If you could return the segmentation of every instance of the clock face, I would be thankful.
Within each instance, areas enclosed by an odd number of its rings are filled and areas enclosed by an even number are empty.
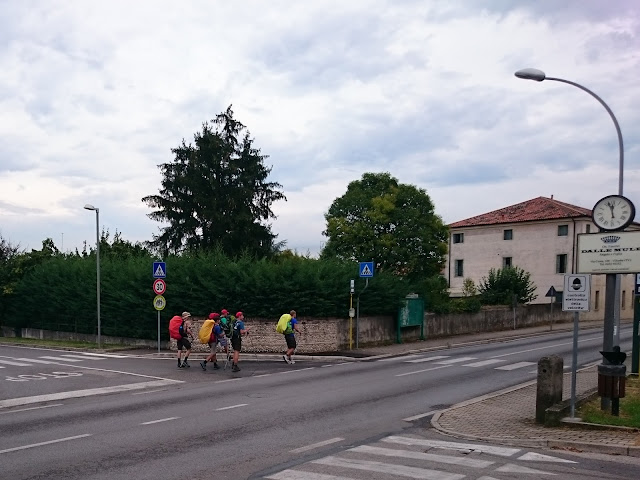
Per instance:
[[[635,215],[635,208],[632,202],[624,196],[618,195],[610,195],[599,200],[595,205],[592,212],[592,217],[593,221],[600,229],[610,231],[617,230],[621,230],[628,226],[634,219]]]

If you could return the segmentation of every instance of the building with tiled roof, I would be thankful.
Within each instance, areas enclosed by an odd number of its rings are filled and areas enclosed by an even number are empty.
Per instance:
[[[539,197],[449,224],[449,251],[444,273],[448,281],[451,296],[462,296],[464,280],[470,278],[477,287],[492,268],[496,269],[508,266],[517,266],[530,273],[535,284],[537,297],[532,303],[550,303],[552,299],[545,296],[552,286],[558,293],[563,291],[564,275],[576,272],[577,235],[583,233],[594,233],[598,231],[592,220],[590,209],[555,200],[553,197]],[[602,318],[604,310],[605,275],[592,275],[591,312],[583,313],[584,317]],[[632,318],[634,282],[633,275],[622,275],[621,298],[621,318]],[[634,223],[628,230],[640,230],[640,224]]]

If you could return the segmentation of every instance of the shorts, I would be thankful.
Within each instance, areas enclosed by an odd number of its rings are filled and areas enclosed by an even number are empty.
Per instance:
[[[191,350],[191,342],[185,337],[183,337],[177,340],[177,347],[178,351],[182,350],[183,346],[186,350]]]
[[[287,348],[291,349],[295,349],[297,345],[294,333],[289,333],[291,334],[284,334],[287,346]]]
[[[231,339],[231,344],[234,351],[240,352],[241,348],[242,340],[240,336],[232,336]]]
[[[226,337],[219,337],[217,340],[219,345],[224,348],[225,346],[226,348],[228,344],[227,339]]]

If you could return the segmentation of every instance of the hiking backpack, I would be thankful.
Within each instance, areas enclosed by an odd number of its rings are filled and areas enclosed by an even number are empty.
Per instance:
[[[177,339],[175,340],[182,338],[181,332],[183,331],[184,327],[183,328],[184,321],[180,316],[176,315],[170,319],[169,326],[169,332],[170,338]]]
[[[207,344],[211,341],[215,342],[215,338],[212,339],[212,334],[215,323],[214,320],[208,319],[203,324],[199,331],[199,340],[203,345]]]
[[[276,332],[282,334],[284,334],[287,329],[292,318],[290,314],[283,314],[277,323],[276,328]]]

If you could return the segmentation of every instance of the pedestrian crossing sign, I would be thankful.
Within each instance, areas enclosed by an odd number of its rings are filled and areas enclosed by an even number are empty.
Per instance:
[[[363,278],[372,278],[373,276],[373,269],[374,271],[373,261],[369,262],[360,262],[359,267],[359,276]]]
[[[154,279],[155,278],[165,278],[166,276],[166,263],[164,262],[153,262],[153,267],[152,271]]]

